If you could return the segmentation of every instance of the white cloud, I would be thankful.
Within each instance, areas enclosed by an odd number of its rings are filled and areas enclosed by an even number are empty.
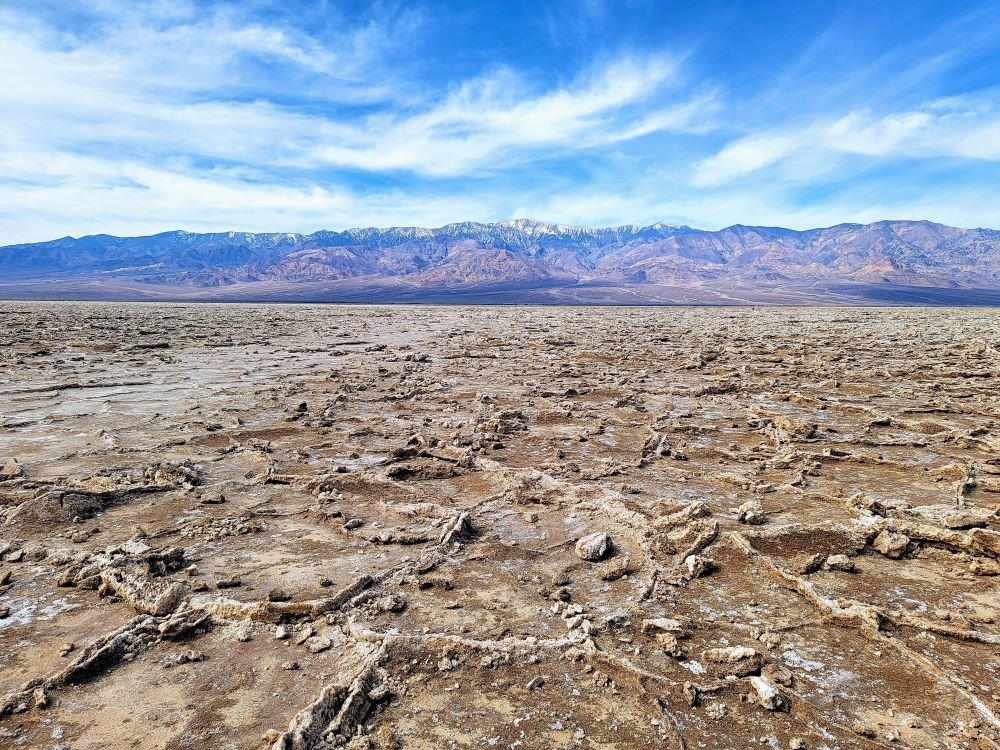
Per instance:
[[[414,115],[370,117],[362,126],[330,128],[323,143],[307,155],[326,164],[372,170],[410,170],[431,176],[450,176],[510,164],[510,160],[523,160],[544,148],[548,154],[599,147],[660,131],[683,131],[701,128],[701,118],[712,109],[711,97],[701,96],[642,111],[636,109],[654,97],[675,76],[675,64],[665,58],[622,59],[590,72],[563,88],[532,94],[526,82],[508,69],[466,82],[434,107]]]
[[[386,77],[389,71],[380,63],[387,52],[410,43],[421,21],[417,13],[386,15],[380,22],[370,21],[353,27],[344,25],[322,39],[276,21],[266,24],[241,10],[240,4],[202,6],[177,0],[157,3],[113,2],[87,4],[96,15],[84,28],[68,30],[48,24],[29,12],[0,9],[0,29],[6,41],[13,40],[32,53],[27,61],[5,53],[6,63],[25,73],[41,59],[43,73],[98,89],[156,91],[178,97],[252,87],[261,91],[286,83],[285,76],[298,72],[322,74],[325,86],[339,98],[351,96],[345,87],[352,82],[370,84],[372,76]],[[245,62],[264,60],[270,64],[248,77]],[[318,89],[309,89],[312,96],[323,93]]]
[[[923,216],[953,223],[981,223],[1000,206],[997,191],[937,184],[911,203],[880,201],[860,191],[839,192],[819,206],[795,198],[795,189],[839,182],[856,165],[897,158],[1000,159],[1000,121],[993,92],[940,99],[894,113],[855,109],[816,117],[797,126],[761,126],[732,141],[705,158],[706,137],[724,120],[740,125],[735,109],[710,82],[691,84],[688,63],[663,53],[596,57],[584,71],[545,85],[507,66],[435,86],[422,86],[418,72],[397,63],[413,50],[426,19],[417,12],[388,13],[353,25],[340,18],[331,31],[303,31],[241,11],[238,4],[205,4],[188,0],[95,0],[85,6],[93,22],[67,31],[31,7],[59,0],[14,0],[0,11],[0,112],[0,244],[98,232],[136,235],[170,228],[308,231],[362,225],[434,225],[462,219],[493,220],[527,215],[564,223],[652,223],[660,219],[713,229],[735,222],[805,226],[895,216]],[[599,33],[607,3],[594,2],[580,34]],[[578,157],[564,175],[555,173],[553,157]],[[566,3],[562,10],[573,17],[579,4]]]
[[[718,153],[699,163],[696,168],[695,185],[713,185],[725,182],[731,178],[751,173],[785,158],[802,146],[802,140],[795,135],[761,135],[746,137],[729,144]]]
[[[0,58],[6,81],[0,91],[0,244],[74,233],[155,231],[169,225],[196,228],[311,229],[373,223],[426,223],[468,218],[493,218],[504,211],[501,197],[471,197],[467,189],[448,196],[413,184],[427,178],[479,176],[558,152],[575,153],[664,131],[701,128],[715,104],[710,94],[684,98],[675,88],[678,62],[665,56],[610,58],[556,87],[540,87],[507,67],[454,84],[450,89],[410,94],[385,63],[420,25],[414,13],[343,28],[330,40],[245,18],[230,6],[206,13],[192,2],[137,4],[102,0],[88,9],[97,16],[85,31],[65,32],[24,11],[0,10]],[[408,186],[365,190],[337,185],[337,169],[412,175]]]
[[[190,170],[183,164],[159,167],[69,154],[25,154],[0,160],[0,173],[34,168],[41,173],[37,185],[0,184],[0,237],[7,242],[47,240],[60,236],[107,232],[122,235],[138,235],[179,228],[195,231],[310,231],[361,226],[415,225],[436,227],[459,219],[487,221],[528,216],[566,224],[647,224],[662,220],[713,230],[735,223],[781,226],[802,229],[851,221],[865,223],[885,218],[927,218],[962,227],[989,224],[983,217],[995,216],[1000,200],[1000,187],[985,189],[941,183],[904,194],[859,188],[804,206],[780,184],[762,185],[751,191],[737,185],[693,192],[668,173],[653,173],[641,179],[622,180],[609,173],[595,182],[553,191],[546,186],[499,189],[489,184],[431,195],[402,188],[365,192],[315,184],[275,185],[242,168],[235,170]]]
[[[37,164],[44,178],[39,185],[0,184],[0,236],[6,243],[40,241],[70,234],[76,236],[106,232],[124,235],[150,234],[173,227],[199,231],[245,230],[250,231],[313,231],[325,228],[431,222],[446,224],[457,216],[488,219],[493,209],[487,201],[473,196],[423,197],[392,189],[368,195],[337,187],[278,185],[244,179],[244,175],[218,170],[195,172],[152,167],[141,163],[111,161],[67,154],[23,155],[24,162]],[[0,170],[19,165],[0,158]],[[31,225],[25,225],[24,216],[32,216]]]
[[[745,136],[727,145],[720,151],[695,165],[693,180],[699,186],[722,185],[781,162],[793,162],[785,172],[791,180],[808,178],[828,168],[840,157],[851,155],[880,159],[903,158],[955,157],[992,161],[1000,160],[1000,115],[985,100],[965,97],[931,102],[920,109],[877,116],[868,111],[853,111],[836,119],[819,120],[799,127]]]
[[[865,224],[887,219],[926,219],[958,227],[1000,226],[1000,185],[989,186],[958,184],[945,181],[905,191],[867,186],[862,183],[818,201],[804,202],[781,184],[758,185],[752,191],[736,185],[704,191],[692,191],[667,177],[625,185],[608,183],[588,186],[551,195],[536,191],[530,197],[505,195],[498,203],[511,215],[541,218],[556,223],[589,225],[650,224],[660,221],[687,225],[706,230],[718,230],[735,224],[784,227],[801,230],[847,223]]]
[[[505,158],[517,159],[540,148],[587,149],[664,130],[687,130],[712,103],[707,96],[650,105],[676,77],[676,62],[664,57],[622,58],[594,68],[562,87],[539,91],[511,70],[504,69],[463,82],[441,98],[427,95],[400,108],[385,100],[373,115],[349,117],[312,93],[319,88],[343,102],[376,101],[387,89],[404,90],[386,77],[368,26],[344,34],[345,44],[335,51],[313,39],[257,24],[241,25],[224,13],[162,27],[127,14],[96,40],[69,40],[37,26],[24,31],[17,15],[0,14],[0,53],[10,80],[0,91],[0,108],[10,113],[0,124],[5,142],[96,153],[102,147],[128,157],[180,154],[211,160],[311,169],[338,167],[375,171],[404,170],[430,176],[459,175]],[[246,89],[267,95],[282,82],[250,80],[257,69],[239,65],[247,55],[277,57],[320,76],[296,91],[307,99],[294,108],[268,99],[225,96]]]

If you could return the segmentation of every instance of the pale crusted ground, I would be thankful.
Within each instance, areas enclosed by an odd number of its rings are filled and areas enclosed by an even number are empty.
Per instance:
[[[336,307],[5,303],[0,315],[0,747],[129,748],[647,748],[997,748],[1000,705],[1000,518],[1000,375],[997,310],[890,309]]]

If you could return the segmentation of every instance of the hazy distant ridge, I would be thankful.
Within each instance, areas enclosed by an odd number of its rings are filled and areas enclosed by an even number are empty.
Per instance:
[[[370,286],[384,290],[401,283],[410,294],[481,289],[555,289],[581,286],[642,286],[695,287],[796,290],[839,285],[893,285],[948,289],[1000,290],[1000,232],[990,229],[960,229],[925,221],[883,221],[867,225],[847,224],[803,231],[738,225],[714,232],[665,224],[592,228],[556,225],[524,219],[487,224],[466,222],[430,229],[413,227],[363,228],[309,234],[228,232],[212,233],[169,232],[146,237],[92,236],[0,247],[0,281],[94,279],[110,290],[123,283],[184,290],[197,298],[197,289],[258,288],[263,299],[270,287],[309,283],[309,289],[321,289],[325,283],[359,292]]]

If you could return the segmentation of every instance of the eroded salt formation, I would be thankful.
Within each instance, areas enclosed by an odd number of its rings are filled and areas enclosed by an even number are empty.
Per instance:
[[[598,747],[603,748],[997,748],[1000,735],[1000,392],[995,310],[497,308],[31,304],[0,304],[0,745],[13,747],[276,748]]]

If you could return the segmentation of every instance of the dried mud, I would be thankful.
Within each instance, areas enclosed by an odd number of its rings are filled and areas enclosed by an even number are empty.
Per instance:
[[[1000,376],[997,310],[942,309],[535,308],[2,303],[0,321],[0,747],[97,748],[700,748],[1000,748]]]

